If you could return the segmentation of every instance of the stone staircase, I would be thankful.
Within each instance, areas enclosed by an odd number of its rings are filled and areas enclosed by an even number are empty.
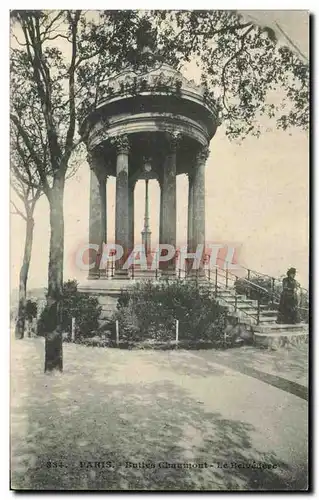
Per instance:
[[[229,325],[225,334],[225,341],[230,337],[252,341],[256,346],[274,348],[291,344],[295,345],[308,340],[308,324],[302,323],[291,325],[280,324],[276,323],[277,317],[277,310],[276,306],[272,308],[266,305],[258,305],[257,300],[253,300],[244,295],[236,294],[234,285],[229,286],[223,277],[219,277],[218,282],[209,279],[205,275],[197,279],[198,285],[201,289],[209,288],[214,294],[218,303],[227,310],[227,316]],[[102,325],[108,322],[116,308],[117,301],[123,288],[128,289],[138,281],[146,279],[158,280],[160,276],[154,276],[154,272],[147,273],[143,272],[136,272],[130,280],[102,279],[88,282],[84,285],[79,287],[79,292],[88,293],[98,296],[102,310],[99,323]],[[187,279],[177,275],[171,279]]]
[[[262,347],[275,348],[287,345],[295,345],[308,340],[308,324],[304,323],[294,324],[279,324],[276,322],[277,318],[277,311],[275,308],[271,309],[266,305],[260,305],[258,314],[258,301],[249,299],[244,295],[235,294],[235,290],[219,286],[216,299],[221,306],[225,307],[230,318],[236,320],[235,323],[242,326],[247,337],[247,330],[251,335],[251,339],[255,345]],[[204,287],[212,286],[211,282],[207,282],[200,285]]]

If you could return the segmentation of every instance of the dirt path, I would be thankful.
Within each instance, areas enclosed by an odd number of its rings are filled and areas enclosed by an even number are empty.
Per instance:
[[[124,351],[64,345],[64,373],[51,376],[43,374],[43,343],[41,339],[12,342],[12,487],[26,489],[181,490],[221,490],[302,489],[306,488],[307,426],[307,403],[300,398],[227,367],[186,351]]]

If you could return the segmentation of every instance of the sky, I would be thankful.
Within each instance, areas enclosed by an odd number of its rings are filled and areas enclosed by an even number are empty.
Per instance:
[[[206,165],[206,241],[239,246],[239,262],[246,267],[275,276],[281,276],[290,266],[297,267],[297,278],[304,287],[308,284],[308,265],[309,157],[309,138],[304,131],[293,129],[285,132],[277,130],[270,123],[265,125],[265,131],[259,138],[247,137],[240,145],[229,141],[221,126],[210,144],[210,155]],[[64,207],[65,217],[65,246],[64,279],[75,278],[84,283],[87,274],[76,269],[74,263],[75,251],[88,240],[89,206],[89,183],[90,175],[88,163],[83,159],[75,176],[67,181],[65,189]],[[34,242],[28,284],[29,288],[47,286],[48,251],[50,233],[48,203],[43,195],[37,205],[35,212]],[[19,216],[11,215],[11,286],[16,289],[23,253],[25,223]],[[280,15],[280,24],[306,54],[308,37],[307,14],[301,11],[289,11]],[[186,176],[182,175],[177,177],[177,240],[180,244],[186,241],[188,188]],[[159,188],[156,181],[151,181],[149,186],[150,200],[150,220],[153,243],[157,242],[159,210]],[[144,195],[144,182],[138,181],[135,191],[135,243],[141,240],[140,233],[143,227]],[[114,241],[115,197],[115,177],[108,180],[107,194],[108,240]],[[196,65],[190,65],[184,73],[187,78],[198,80]]]

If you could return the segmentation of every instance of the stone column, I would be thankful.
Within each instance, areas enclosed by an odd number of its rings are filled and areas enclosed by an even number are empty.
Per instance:
[[[194,246],[193,237],[193,228],[194,208],[193,204],[194,200],[193,179],[193,171],[191,170],[188,174],[188,215],[187,238],[187,249],[188,253],[192,253],[194,251],[193,246]],[[188,272],[192,266],[193,261],[191,260],[186,262],[186,268]]]
[[[134,194],[136,181],[131,181],[130,180],[128,189],[129,209],[129,230],[128,228],[129,234],[129,249],[130,253],[133,250],[134,246]]]
[[[172,136],[169,137],[169,148],[164,163],[162,182],[162,194],[161,198],[162,204],[161,210],[162,216],[162,225],[161,229],[162,235],[162,243],[172,245],[176,250],[176,152],[178,141],[178,136]],[[161,266],[163,277],[167,277],[175,274],[175,257],[169,261],[165,262],[161,262]]]
[[[159,180],[160,192],[160,201],[159,220],[159,243],[160,243],[164,242],[162,241],[163,235],[162,236],[163,218],[163,187],[162,180],[163,179]]]
[[[208,155],[208,147],[202,147],[199,151],[196,157],[196,164],[194,169],[193,182],[193,228],[192,226],[193,251],[195,252],[198,244],[202,244],[205,249],[205,166]],[[203,268],[203,260],[200,267]],[[204,251],[203,253],[203,259],[204,257]]]
[[[89,243],[91,244],[98,245],[98,253],[95,249],[89,250],[89,263],[95,262],[95,266],[90,269],[88,277],[90,279],[96,279],[100,277],[99,266],[103,245],[103,241],[106,241],[106,176],[101,170],[96,159],[92,155],[88,155],[88,161],[90,165],[90,198],[89,221]]]
[[[145,251],[147,258],[150,254],[151,248],[151,234],[149,220],[149,202],[148,185],[149,181],[147,178],[145,181],[145,200],[144,221],[144,226],[141,234],[142,236],[142,245],[144,245]]]
[[[193,250],[193,173],[189,171],[188,176],[188,217],[187,238],[187,244],[188,252],[192,252]]]
[[[103,243],[106,244],[107,242],[107,176],[105,176],[100,179],[100,183],[99,187],[100,187],[101,209],[101,238],[102,244],[101,249],[103,253]],[[100,269],[100,277],[106,277],[106,269],[104,268],[105,269]]]
[[[116,244],[121,245],[124,252],[122,258],[116,261],[115,266],[115,279],[124,279],[128,278],[128,271],[123,269],[122,267],[128,257],[129,239],[129,200],[128,177],[129,151],[129,142],[127,136],[120,136],[112,141],[116,148],[116,192],[115,237]]]
[[[107,176],[103,179],[101,179],[100,184],[101,205],[102,209],[101,215],[101,219],[102,229],[101,227],[102,241],[103,243],[107,243]]]

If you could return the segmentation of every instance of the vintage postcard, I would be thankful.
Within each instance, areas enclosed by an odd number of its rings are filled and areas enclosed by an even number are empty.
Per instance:
[[[309,12],[290,10],[12,10],[10,18],[11,325],[11,490],[44,491],[307,491],[310,487],[308,456],[309,213]]]

